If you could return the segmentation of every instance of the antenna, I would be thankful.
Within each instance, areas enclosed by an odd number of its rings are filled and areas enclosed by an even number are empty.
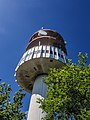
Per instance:
[[[47,35],[47,32],[43,30],[40,30],[38,31],[39,35]]]
[[[45,29],[43,27],[40,29]]]

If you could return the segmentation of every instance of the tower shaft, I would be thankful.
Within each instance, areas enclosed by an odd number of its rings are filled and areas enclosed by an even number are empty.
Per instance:
[[[26,120],[41,120],[43,116],[44,118],[45,114],[46,113],[42,113],[42,109],[38,107],[41,105],[38,103],[37,104],[38,98],[43,99],[47,96],[44,95],[46,95],[47,87],[45,83],[44,84],[43,79],[47,76],[45,75],[40,75],[35,79],[34,88],[33,86],[32,96],[31,97],[29,110],[28,115],[28,119]]]

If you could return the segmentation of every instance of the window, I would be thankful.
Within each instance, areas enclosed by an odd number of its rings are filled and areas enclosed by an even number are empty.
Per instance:
[[[50,54],[53,54],[53,51],[50,51]]]
[[[63,55],[61,55],[61,58],[63,58]]]
[[[58,53],[59,58],[60,57],[60,53]]]
[[[53,62],[52,58],[51,60],[50,58],[50,62]]]
[[[34,68],[35,72],[37,70],[35,66]]]
[[[54,55],[56,55],[56,52],[54,52]]]
[[[46,50],[46,53],[49,53],[49,50]]]
[[[31,76],[26,75],[25,77],[29,78]]]
[[[45,53],[45,50],[42,50],[42,53]]]

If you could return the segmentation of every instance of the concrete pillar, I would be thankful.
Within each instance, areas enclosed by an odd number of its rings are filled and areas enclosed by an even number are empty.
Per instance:
[[[46,96],[47,87],[45,83],[44,84],[43,79],[47,76],[45,75],[41,75],[37,77],[34,84],[31,98],[30,103],[30,105],[28,115],[28,119],[26,120],[41,120],[41,118],[45,116],[45,113],[42,113],[42,109],[38,107],[41,105],[35,101],[37,101],[37,98],[43,99],[42,98],[44,99]]]

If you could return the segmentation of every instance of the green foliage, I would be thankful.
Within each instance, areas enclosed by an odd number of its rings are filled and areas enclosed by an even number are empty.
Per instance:
[[[3,120],[21,120],[27,118],[24,116],[26,116],[24,112],[21,112],[20,109],[22,106],[22,99],[24,98],[25,94],[22,89],[21,89],[16,92],[15,93],[13,97],[13,102],[10,102],[10,94],[12,91],[10,84],[6,85],[5,81],[4,83],[3,81],[0,85],[0,119]]]
[[[43,100],[44,99],[39,99],[39,101],[41,104],[41,106],[40,106],[43,110],[43,111],[47,113],[46,117],[42,119],[47,120],[55,120],[55,117],[54,112],[61,114],[61,118],[60,116],[59,120],[68,120],[68,118],[75,118],[75,120],[90,120],[90,66],[86,64],[86,59],[88,56],[87,54],[83,55],[82,53],[79,53],[79,57],[78,64],[67,64],[61,68],[59,69],[55,69],[55,68],[50,70],[50,72],[48,76],[44,81],[47,85],[48,88],[47,93],[47,98]]]

